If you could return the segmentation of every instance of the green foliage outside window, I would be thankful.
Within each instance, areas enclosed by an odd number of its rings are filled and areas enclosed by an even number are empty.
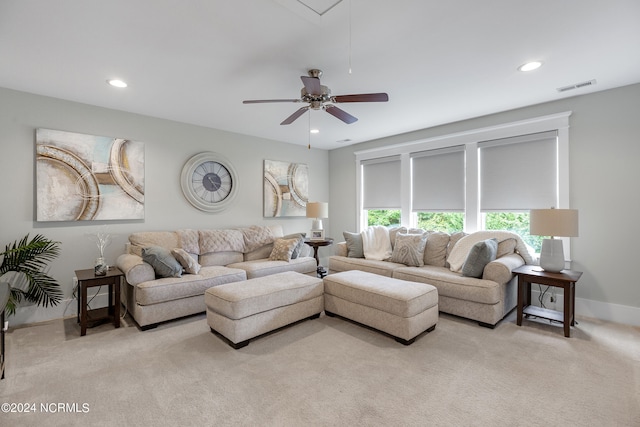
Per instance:
[[[419,212],[417,215],[417,227],[424,230],[431,230],[445,232],[449,234],[461,231],[464,229],[464,213],[458,212]]]
[[[368,210],[367,212],[368,218],[367,222],[368,226],[378,225],[387,226],[396,225],[400,225],[401,217],[401,210]]]
[[[485,213],[485,230],[506,230],[514,232],[520,235],[524,241],[526,243],[532,247],[538,253],[540,252],[544,236],[533,236],[529,234],[529,213],[500,212]]]

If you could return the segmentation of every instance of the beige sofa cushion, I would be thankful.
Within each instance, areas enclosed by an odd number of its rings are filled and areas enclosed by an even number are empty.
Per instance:
[[[182,249],[191,254],[200,254],[199,239],[199,235],[198,230],[188,229],[183,229],[181,230],[177,230],[176,232],[178,236],[180,244],[178,247]]]
[[[250,226],[252,227],[240,228],[239,230],[242,234],[244,242],[244,248],[243,252],[251,252],[263,246],[274,242],[275,238],[271,228],[262,226]]]
[[[199,240],[200,254],[205,254],[213,252],[221,252],[225,251],[240,252],[245,252],[245,247],[244,238],[242,232],[238,230],[228,229],[211,229],[209,230],[199,230]]]
[[[199,295],[203,295],[205,291],[211,287],[223,284],[246,280],[246,272],[243,270],[217,266],[202,267],[198,275],[189,275],[187,281],[183,278],[164,278],[143,282],[137,285],[136,292],[136,303],[143,306],[181,299]]]
[[[437,231],[430,231],[428,234],[424,257],[424,264],[444,267],[446,262],[447,250],[450,240],[450,235],[446,233]]]
[[[387,261],[369,260],[362,258],[351,258],[344,256],[334,256],[330,256],[329,265],[331,272],[340,272],[354,270],[364,271],[388,277],[392,277],[393,270],[399,267],[405,267],[404,264]]]
[[[177,247],[180,247],[179,239],[177,233],[172,231],[151,231],[149,232],[140,232],[132,233],[129,237],[129,241],[131,244],[129,247],[130,252],[139,256],[142,256],[142,248],[150,246],[159,246],[170,250]]]
[[[486,304],[495,304],[500,302],[501,294],[500,285],[495,281],[469,277],[464,277],[459,273],[453,272],[446,267],[423,266],[425,267],[402,267],[394,270],[393,277],[398,279],[423,283],[430,284],[436,287],[440,296],[455,298],[461,300],[473,301]]]
[[[228,264],[227,267],[245,270],[247,277],[249,279],[266,276],[288,271],[293,271],[304,274],[315,273],[317,267],[315,258],[310,257],[301,257],[287,261],[274,261],[266,259],[247,261]]]
[[[199,263],[203,266],[223,266],[234,263],[243,261],[243,256],[242,252],[228,251],[222,251],[218,252],[212,252],[203,254],[199,258]]]

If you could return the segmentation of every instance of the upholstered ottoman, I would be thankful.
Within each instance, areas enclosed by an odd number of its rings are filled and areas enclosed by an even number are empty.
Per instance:
[[[360,271],[354,270],[330,275],[324,278],[324,292],[325,312],[328,316],[337,315],[390,334],[399,342],[406,345],[413,343],[418,335],[425,331],[433,331],[438,321],[438,292],[434,286],[422,283],[410,282]]]
[[[322,279],[295,272],[285,272],[248,280],[216,286],[205,291],[207,322],[213,332],[220,334],[228,340],[231,346],[237,349],[248,345],[250,339],[303,319],[318,317],[323,309],[323,284]]]

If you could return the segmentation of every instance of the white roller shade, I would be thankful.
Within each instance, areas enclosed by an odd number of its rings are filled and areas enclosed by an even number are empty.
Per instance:
[[[522,211],[538,208],[549,208],[558,204],[558,178],[557,131],[547,132],[479,143],[480,153],[480,207],[483,212],[496,211]]]
[[[363,161],[363,209],[369,210],[382,209],[401,209],[401,162],[399,156],[381,159]]]
[[[446,149],[417,153],[412,155],[412,211],[458,211],[463,212],[465,208],[465,157],[464,148],[460,146]]]

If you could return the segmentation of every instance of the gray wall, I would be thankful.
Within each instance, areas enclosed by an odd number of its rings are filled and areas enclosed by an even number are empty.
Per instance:
[[[585,272],[577,287],[577,314],[640,325],[640,285],[634,274],[638,233],[634,225],[640,206],[640,193],[636,187],[640,180],[640,169],[636,166],[640,155],[640,84],[624,87],[431,128],[334,150],[329,152],[205,128],[18,92],[0,88],[0,172],[3,207],[0,211],[0,247],[26,235],[39,233],[62,242],[62,256],[52,264],[50,273],[62,284],[65,295],[63,305],[51,308],[24,307],[11,320],[12,324],[28,323],[75,314],[75,302],[72,297],[73,270],[91,267],[98,251],[88,236],[105,223],[115,240],[107,249],[107,261],[112,263],[123,250],[128,233],[141,230],[170,230],[180,228],[214,228],[281,223],[287,232],[308,231],[311,222],[305,218],[275,220],[262,218],[262,160],[269,159],[308,163],[310,175],[310,199],[330,202],[330,218],[323,221],[328,235],[341,240],[343,230],[356,230],[355,175],[354,151],[423,139],[571,110],[570,125],[570,164],[571,206],[580,210],[580,237],[572,239],[573,268]],[[66,223],[38,223],[34,221],[34,171],[35,129],[40,127],[90,134],[129,138],[145,142],[146,175],[145,180],[145,220],[136,222]],[[184,162],[192,155],[204,151],[218,151],[232,162],[239,176],[240,190],[233,206],[219,214],[201,213],[187,203],[180,190],[179,175]],[[331,247],[320,249],[324,264]],[[523,186],[536,184],[524,182]]]
[[[180,228],[218,228],[254,225],[282,224],[285,232],[308,231],[312,220],[305,218],[268,219],[262,217],[263,183],[263,159],[305,163],[309,166],[309,196],[311,200],[327,201],[329,196],[328,169],[328,151],[289,144],[112,110],[9,90],[0,88],[0,173],[2,208],[0,212],[0,248],[29,233],[33,236],[38,233],[62,243],[62,255],[51,264],[50,274],[60,282],[65,295],[64,304],[51,308],[22,307],[10,321],[13,325],[75,315],[76,307],[72,297],[74,269],[92,268],[98,253],[96,245],[88,238],[105,224],[114,239],[106,251],[107,262],[113,264],[119,254],[123,252],[126,239],[131,232],[145,230],[174,230]],[[95,135],[119,137],[145,142],[145,219],[140,221],[120,221],[44,223],[35,222],[35,128],[47,128]],[[236,169],[240,187],[233,205],[222,213],[208,214],[191,207],[182,194],[179,179],[182,166],[192,155],[205,151],[213,151],[224,155]],[[251,125],[251,117],[247,116],[247,126]],[[325,228],[331,223],[327,218]]]
[[[573,260],[572,269],[585,272],[577,285],[577,314],[640,325],[640,280],[636,277],[637,247],[640,234],[635,226],[640,210],[640,192],[637,187],[640,182],[640,84],[561,100],[422,130],[333,150],[329,153],[330,179],[330,201],[331,233],[337,237],[342,235],[342,230],[356,230],[355,172],[355,151],[413,141],[568,111],[574,112],[570,117],[570,206],[579,210],[580,236],[572,239],[571,253]],[[523,188],[536,182],[522,182]]]

